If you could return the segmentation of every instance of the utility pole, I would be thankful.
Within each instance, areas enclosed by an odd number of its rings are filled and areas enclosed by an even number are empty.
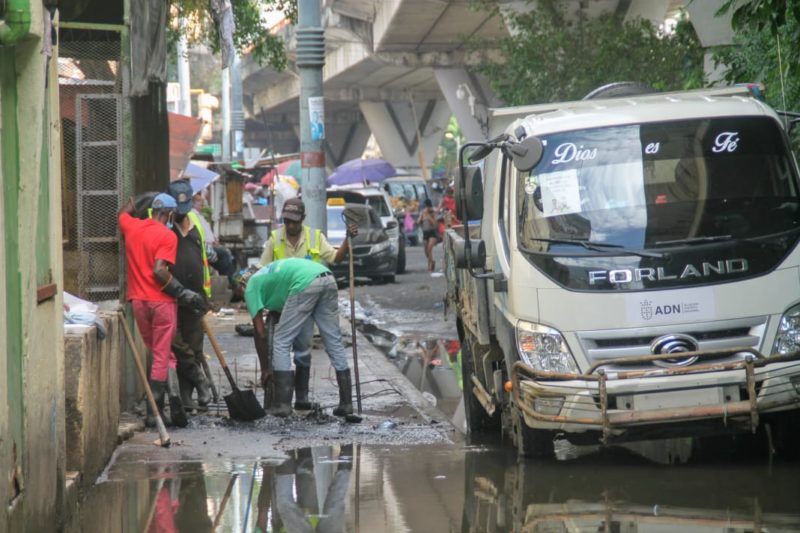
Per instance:
[[[182,18],[179,23],[181,34],[177,43],[177,53],[178,79],[180,90],[180,98],[178,104],[178,113],[185,116],[192,116],[191,107],[191,86],[190,69],[187,40],[185,33],[186,29],[186,20]]]
[[[238,53],[234,52],[232,64],[230,70],[230,80],[231,86],[230,90],[231,100],[231,127],[230,140],[232,156],[233,161],[244,160],[244,139],[245,123],[243,105],[243,92],[241,70],[241,62]]]
[[[221,107],[223,124],[222,129],[222,162],[231,162],[231,141],[230,137],[231,129],[231,109],[230,86],[230,68],[226,67],[222,71],[221,102]]]
[[[321,26],[321,7],[320,0],[298,0],[298,24],[296,29],[297,43],[296,62],[300,77],[300,101],[299,105],[301,150],[302,186],[303,200],[306,206],[307,226],[327,232],[325,158],[322,146],[325,137],[323,96],[322,89],[322,70],[325,60],[324,30]]]

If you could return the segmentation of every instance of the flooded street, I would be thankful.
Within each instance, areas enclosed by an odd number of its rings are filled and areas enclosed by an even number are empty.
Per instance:
[[[740,457],[737,464],[717,464],[712,459],[704,464],[662,465],[616,448],[571,461],[517,462],[514,452],[496,443],[479,446],[328,446],[291,450],[283,460],[242,460],[195,461],[188,455],[183,459],[158,464],[133,451],[121,454],[90,494],[83,510],[84,518],[74,522],[69,532],[144,531],[356,531],[428,532],[589,531],[797,531],[800,527],[800,465],[768,464],[765,460]]]
[[[189,429],[173,431],[174,446],[167,450],[153,446],[154,432],[140,433],[122,445],[72,517],[66,530],[70,533],[164,531],[411,532],[712,531],[735,532],[800,530],[800,464],[769,459],[765,442],[755,439],[674,440],[640,443],[606,449],[557,442],[555,459],[547,461],[519,460],[511,443],[494,440],[471,443],[458,430],[463,429],[463,406],[457,360],[458,345],[453,320],[444,321],[439,303],[445,281],[424,271],[420,248],[413,248],[408,272],[392,285],[358,285],[356,292],[357,325],[372,347],[358,346],[368,366],[363,369],[364,417],[362,424],[347,424],[327,415],[296,415],[284,421],[269,416],[254,423],[238,423],[212,412],[192,418]],[[252,339],[233,334],[233,320],[217,320],[218,338],[232,358],[238,380],[249,388],[257,377]],[[334,389],[318,385],[311,395],[325,407],[335,404]],[[404,386],[421,392],[419,405],[404,404]],[[328,361],[315,356],[315,372],[323,373]],[[346,291],[340,292],[343,315],[349,313]],[[224,395],[225,382],[216,381]]]

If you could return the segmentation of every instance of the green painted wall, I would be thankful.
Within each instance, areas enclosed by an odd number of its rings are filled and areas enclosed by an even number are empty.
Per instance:
[[[58,115],[58,87],[55,61],[49,61],[42,53],[43,8],[41,2],[32,2],[31,34],[13,46],[0,47],[0,203],[3,211],[0,221],[0,398],[0,533],[20,531],[53,531],[57,528],[64,487],[64,383],[62,298],[60,292],[53,298],[39,302],[36,289],[52,281],[62,288],[60,212],[60,123]]]

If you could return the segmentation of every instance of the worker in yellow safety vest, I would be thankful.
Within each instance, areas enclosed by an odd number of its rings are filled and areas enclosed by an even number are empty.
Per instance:
[[[189,179],[180,179],[170,183],[167,191],[177,202],[176,214],[173,229],[177,237],[178,244],[175,264],[172,269],[172,273],[184,286],[204,295],[207,303],[210,302],[211,286],[206,245],[202,226],[196,214],[192,212],[192,188]],[[205,411],[211,399],[209,380],[203,369],[204,349],[203,313],[179,306],[177,327],[172,344],[172,349],[176,357],[181,399],[188,414],[194,410]],[[192,394],[197,389],[197,404],[193,402]]]
[[[319,229],[314,230],[303,224],[305,217],[305,205],[300,198],[291,198],[284,203],[281,214],[283,226],[271,232],[270,238],[265,245],[259,264],[263,267],[276,260],[288,258],[304,258],[317,262],[335,264],[341,262],[349,250],[349,242],[347,238],[338,249],[333,247]],[[294,341],[293,347],[295,366],[295,409],[306,410],[312,407],[308,397],[310,376],[311,350],[314,320],[309,320],[301,333]],[[347,231],[350,236],[356,236],[358,232],[357,226],[349,223]]]

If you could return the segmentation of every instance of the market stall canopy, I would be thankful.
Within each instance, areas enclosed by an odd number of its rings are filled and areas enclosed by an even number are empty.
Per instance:
[[[388,162],[382,159],[353,159],[339,166],[328,178],[328,185],[342,185],[380,182],[389,177],[395,176],[397,173],[395,168]]]
[[[192,186],[193,193],[197,193],[203,190],[220,177],[219,174],[194,163],[189,162],[187,165],[183,174],[183,178],[189,178]]]

